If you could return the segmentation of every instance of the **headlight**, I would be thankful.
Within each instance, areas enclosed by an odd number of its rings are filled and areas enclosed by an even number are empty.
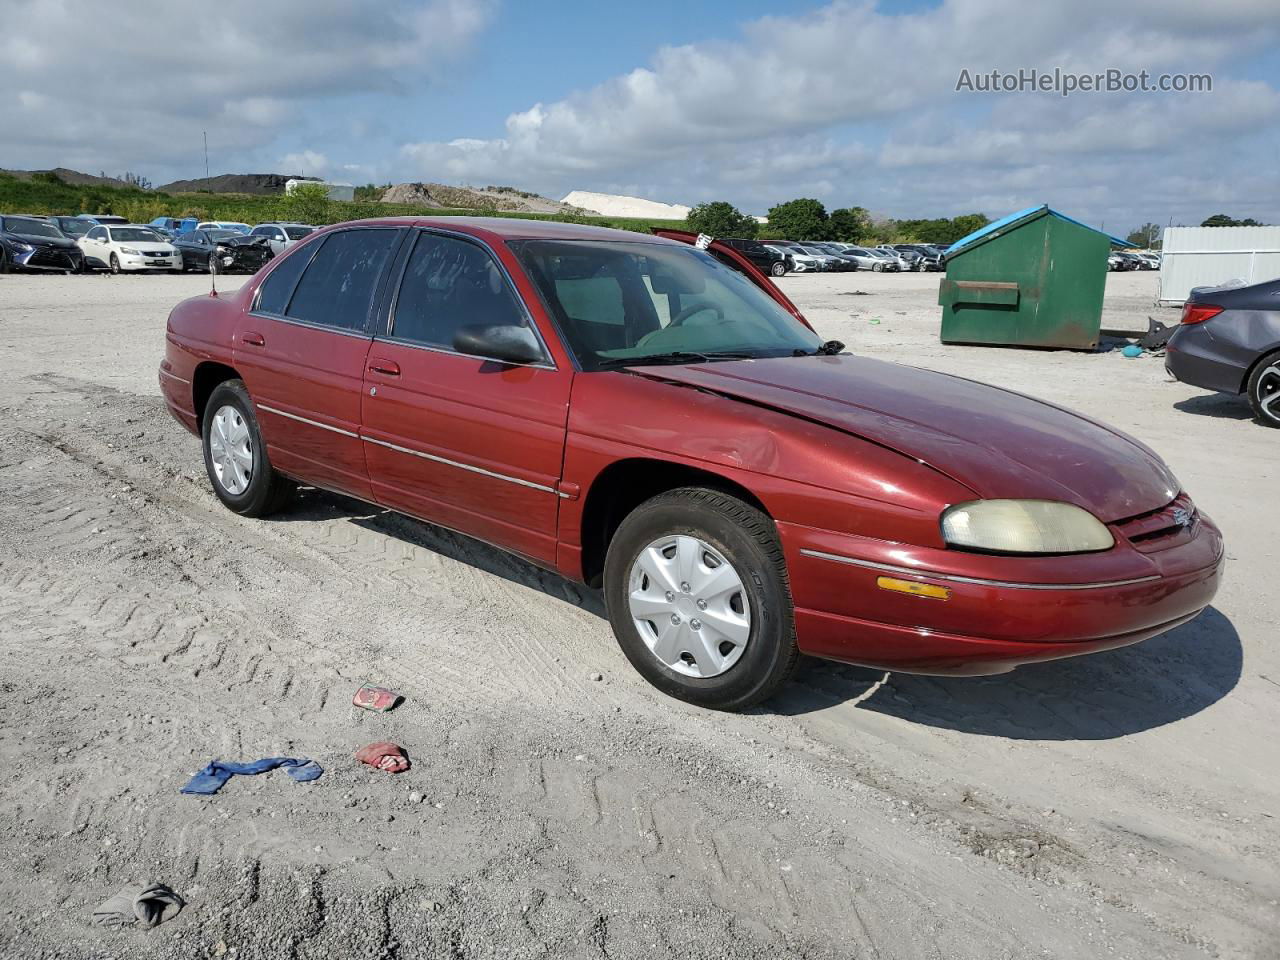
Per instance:
[[[136,249],[127,247],[121,247],[120,250],[122,254],[133,256],[141,256],[140,252]]]
[[[12,246],[16,251],[25,253],[34,249],[31,245],[18,241],[12,241]]]
[[[1067,503],[1039,500],[1001,500],[993,499],[958,504],[943,511],[941,523],[944,538],[949,545],[963,548],[1005,553],[1075,553],[1105,550],[1114,545],[1114,538],[1104,524],[1087,511]]]

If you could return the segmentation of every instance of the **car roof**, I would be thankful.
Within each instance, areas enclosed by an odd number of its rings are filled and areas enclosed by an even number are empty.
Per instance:
[[[503,240],[530,239],[644,242],[685,247],[683,243],[651,234],[590,225],[548,220],[490,217],[449,216],[445,217],[398,217],[361,220],[345,222],[334,227],[371,226],[408,226],[429,227],[470,234],[480,237],[495,237]]]

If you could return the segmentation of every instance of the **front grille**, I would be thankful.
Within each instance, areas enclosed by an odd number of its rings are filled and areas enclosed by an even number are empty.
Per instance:
[[[1180,493],[1175,499],[1161,508],[1118,521],[1112,526],[1140,552],[1151,552],[1180,544],[1189,538],[1198,518],[1194,503],[1186,493]]]
[[[26,265],[32,267],[47,267],[63,269],[72,269],[77,265],[71,252],[55,248],[38,248],[28,260]]]

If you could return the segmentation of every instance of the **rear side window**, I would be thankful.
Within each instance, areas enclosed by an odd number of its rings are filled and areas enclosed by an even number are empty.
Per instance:
[[[291,255],[283,258],[263,282],[259,293],[257,311],[268,314],[285,315],[289,300],[297,283],[298,279],[311,257],[312,249],[300,249]]]
[[[399,231],[387,229],[353,229],[329,235],[306,269],[285,312],[291,318],[344,330],[361,331],[365,329],[377,283],[399,236]]]
[[[424,233],[419,235],[406,267],[396,303],[392,334],[395,339],[452,350],[455,334],[463,325],[526,326],[525,315],[504,275],[489,253],[476,244],[450,237]]]

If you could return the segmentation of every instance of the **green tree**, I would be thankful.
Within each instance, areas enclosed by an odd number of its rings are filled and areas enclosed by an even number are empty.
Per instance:
[[[286,195],[281,203],[282,219],[294,220],[305,223],[323,225],[338,219],[334,211],[334,202],[330,199],[327,187],[321,183],[302,182],[294,185],[294,189]]]
[[[1263,225],[1253,218],[1247,218],[1240,220],[1234,219],[1228,215],[1219,213],[1206,218],[1201,225],[1207,227],[1230,226],[1258,226]]]
[[[829,218],[829,227],[831,238],[841,241],[861,245],[869,239],[872,228],[871,218],[867,210],[859,206],[845,208],[840,208],[832,211]]]
[[[824,206],[820,201],[810,198],[801,198],[778,204],[768,211],[768,217],[770,232],[786,239],[799,240],[821,240],[829,237],[830,221]]]
[[[702,233],[718,238],[726,237],[749,238],[756,236],[758,225],[754,218],[741,212],[730,203],[721,201],[698,204],[692,208],[686,218],[686,226],[691,232]]]
[[[1161,229],[1157,224],[1147,223],[1130,232],[1126,238],[1129,242],[1141,248],[1152,249],[1159,246]]]

